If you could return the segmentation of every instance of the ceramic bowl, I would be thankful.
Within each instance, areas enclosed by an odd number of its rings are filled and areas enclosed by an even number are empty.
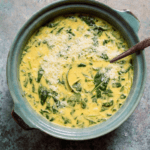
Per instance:
[[[122,11],[115,10],[101,3],[95,1],[85,0],[76,1],[76,0],[69,0],[64,1],[59,1],[51,4],[42,9],[33,15],[23,26],[18,33],[12,45],[8,56],[7,67],[7,76],[8,86],[14,102],[14,108],[12,112],[12,115],[17,122],[25,129],[38,129],[48,134],[58,138],[69,140],[83,140],[95,138],[106,134],[110,132],[120,126],[132,113],[138,104],[142,96],[144,88],[146,77],[146,65],[144,52],[142,51],[133,55],[134,61],[133,63],[134,67],[134,76],[133,85],[131,89],[130,93],[126,101],[119,111],[109,119],[105,122],[96,125],[91,127],[79,129],[69,128],[64,127],[51,123],[32,109],[25,97],[22,96],[23,92],[19,80],[19,66],[23,49],[28,40],[35,31],[43,25],[50,21],[54,18],[60,15],[68,14],[73,13],[85,13],[97,16],[105,20],[109,23],[117,28],[121,33],[128,43],[129,47],[135,45],[139,40],[137,33],[139,29],[139,21],[131,12],[126,10]]]

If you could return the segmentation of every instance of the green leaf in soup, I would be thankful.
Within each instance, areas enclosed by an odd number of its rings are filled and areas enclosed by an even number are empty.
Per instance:
[[[72,122],[67,118],[62,116],[62,118],[64,122],[64,124],[67,124]]]
[[[95,96],[93,99],[92,97],[92,102],[95,103],[97,103],[97,98]]]
[[[124,86],[122,86],[120,90],[120,92],[124,91]]]
[[[72,109],[72,112],[71,110],[70,115],[73,115],[75,111],[75,109]]]
[[[86,67],[86,64],[82,63],[81,63],[77,66],[80,67]]]
[[[86,102],[82,101],[81,104],[81,108],[84,109],[86,108]]]
[[[67,101],[68,105],[69,105],[73,107],[76,105],[76,102],[79,102],[81,97],[81,94],[79,93],[75,93],[70,97],[69,97]]]
[[[49,114],[49,112],[41,109],[40,112],[42,115],[47,114]]]
[[[62,78],[62,82],[59,78],[58,83],[59,83],[64,85],[65,83],[65,82]]]
[[[55,120],[56,119],[52,117],[49,121],[51,122]]]
[[[95,18],[90,16],[81,15],[77,16],[89,26],[94,26],[95,24]]]
[[[39,97],[41,101],[41,105],[44,105],[48,96],[48,92],[46,88],[40,85],[38,89],[38,91]]]
[[[105,45],[111,41],[109,40],[104,40],[103,43],[103,45]]]
[[[117,82],[119,83],[112,83],[112,87],[115,88],[120,88],[121,87],[121,83]]]
[[[53,105],[52,108],[53,114],[59,113],[58,112],[58,111]]]
[[[113,100],[112,100],[109,102],[103,103],[102,106],[107,107],[109,107],[113,105]]]
[[[31,73],[28,73],[29,80],[30,84],[32,84],[32,80],[33,80]]]
[[[59,28],[56,34],[58,34],[62,31],[64,27],[60,27],[62,28]]]
[[[102,31],[106,31],[110,29],[108,27],[96,26],[95,26],[93,30]]]
[[[27,87],[28,83],[28,78],[25,78],[24,83],[23,85],[25,86],[23,87]]]
[[[99,88],[103,91],[105,91],[107,87],[108,82],[101,82],[99,86]]]
[[[82,91],[81,83],[77,82],[73,84],[72,87],[73,88],[77,91],[80,92]]]
[[[104,76],[104,74],[103,74],[98,71],[95,76],[94,78],[94,82],[95,86],[99,85],[102,81],[102,79]]]
[[[101,112],[102,112],[106,110],[107,110],[107,108],[102,106],[101,108]]]
[[[127,95],[121,94],[120,99],[125,99],[127,97],[125,96]]]
[[[73,107],[76,105],[76,101],[69,99],[67,101],[68,105],[69,105]]]
[[[98,87],[96,90],[97,96],[97,98],[100,98],[101,96],[101,91]]]
[[[89,120],[89,125],[95,124],[97,123],[92,120]]]
[[[32,88],[32,92],[35,93],[35,85],[33,83]]]
[[[37,82],[39,83],[40,82],[44,72],[44,71],[40,66],[39,72],[38,70],[38,75]]]
[[[28,49],[32,48],[30,47],[32,46],[26,46],[24,49],[25,52],[28,52]]]
[[[102,93],[106,95],[109,97],[113,97],[113,93],[112,95],[113,92],[109,89],[108,89]]]
[[[47,27],[51,28],[56,27],[59,23],[60,22],[54,23],[51,22],[47,24]]]
[[[102,53],[102,55],[100,57],[105,60],[108,60],[109,58],[107,54]]]
[[[133,66],[129,66],[125,71],[119,71],[118,74],[121,75],[121,74],[129,72],[130,69],[133,69]]]
[[[105,91],[107,87],[109,80],[110,79],[106,77],[104,73],[101,73],[98,71],[95,76],[94,79],[95,88],[91,91],[93,91],[98,88],[99,88],[103,91]]]
[[[65,31],[73,36],[75,36],[75,34],[73,33],[71,28],[70,28],[67,30]]]

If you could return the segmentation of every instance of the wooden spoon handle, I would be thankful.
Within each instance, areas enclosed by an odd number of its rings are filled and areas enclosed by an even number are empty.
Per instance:
[[[127,56],[136,52],[142,50],[147,47],[150,46],[150,38],[148,38],[138,43],[132,47],[130,48],[126,51],[116,57],[111,60],[110,59],[110,63],[112,63]]]

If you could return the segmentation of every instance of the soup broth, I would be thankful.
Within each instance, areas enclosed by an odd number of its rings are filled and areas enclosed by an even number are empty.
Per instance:
[[[92,126],[107,120],[116,113],[126,100],[131,89],[133,78],[132,56],[129,56],[118,61],[112,64],[109,61],[116,56],[128,49],[128,45],[117,29],[112,26],[102,19],[84,14],[75,14],[73,15],[61,16],[42,27],[32,35],[25,47],[22,54],[22,58],[19,71],[20,75],[20,81],[23,92],[24,90],[24,95],[34,110],[39,113],[49,121],[62,126],[77,128],[82,128]]]

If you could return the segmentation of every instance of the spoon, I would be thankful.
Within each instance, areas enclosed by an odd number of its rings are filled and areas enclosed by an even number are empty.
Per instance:
[[[139,51],[142,50],[147,47],[150,46],[150,37],[148,38],[147,38],[133,46],[133,47],[130,48],[126,51],[116,57],[111,60],[110,59],[110,63],[112,63],[127,56]]]

